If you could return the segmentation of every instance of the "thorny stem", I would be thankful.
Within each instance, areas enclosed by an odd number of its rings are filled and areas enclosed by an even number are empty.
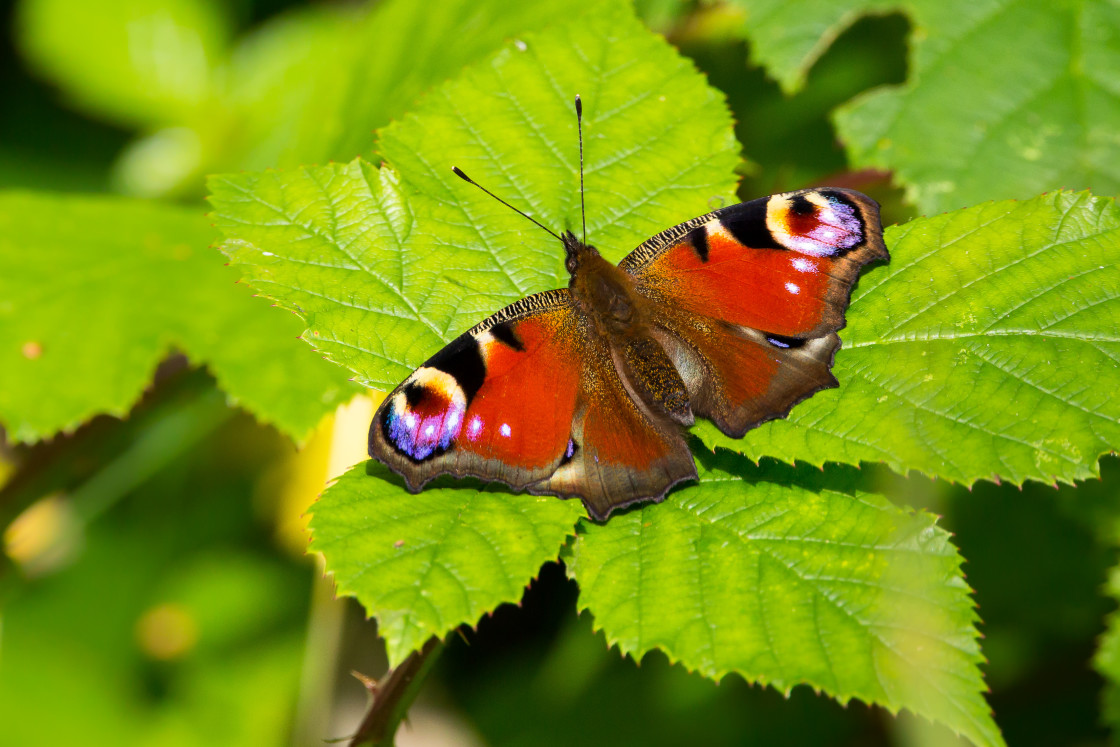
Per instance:
[[[380,681],[374,681],[356,674],[370,692],[371,702],[369,709],[349,743],[349,747],[391,747],[396,730],[419,691],[426,676],[437,659],[442,647],[438,638],[434,637],[427,641],[419,651],[415,651],[397,667],[388,671]]]

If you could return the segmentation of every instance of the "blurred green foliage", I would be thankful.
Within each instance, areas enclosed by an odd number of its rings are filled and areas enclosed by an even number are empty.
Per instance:
[[[92,744],[223,745],[317,744],[354,728],[365,696],[346,670],[379,674],[371,627],[353,610],[330,617],[311,588],[319,574],[275,539],[282,485],[292,480],[292,443],[228,405],[230,390],[172,353],[137,407],[123,421],[103,416],[46,442],[0,449],[0,518],[38,521],[54,544],[0,554],[0,743],[17,745]],[[415,107],[427,91],[517,36],[570,16],[576,3],[453,2],[356,4],[183,0],[28,0],[4,5],[5,41],[0,64],[0,187],[127,194],[179,201],[181,213],[201,215],[202,178],[208,173],[343,160],[379,153],[373,131]],[[591,620],[574,615],[575,588],[555,566],[547,566],[518,607],[504,606],[450,644],[413,719],[420,732],[435,711],[458,723],[456,734],[497,745],[664,744],[957,745],[947,730],[854,703],[845,708],[797,687],[788,698],[729,676],[718,687],[653,653],[637,668],[590,633]],[[1102,480],[1077,487],[979,485],[972,490],[870,468],[866,478],[895,503],[932,509],[955,536],[983,621],[990,702],[1009,744],[1106,744],[1105,720],[1117,721],[1116,692],[1089,665],[1107,614],[1116,604],[1100,592],[1115,558],[1120,478],[1117,460],[1105,460]],[[678,45],[727,96],[745,157],[740,196],[749,197],[828,179],[865,190],[883,202],[888,223],[944,206],[944,169],[956,156],[961,134],[935,125],[955,110],[952,80],[916,116],[931,124],[916,141],[889,142],[853,117],[870,109],[848,105],[842,144],[830,116],[845,101],[884,102],[865,93],[881,84],[906,84],[920,98],[915,76],[928,59],[905,54],[912,32],[936,52],[941,26],[910,10],[835,26],[814,3],[787,3],[805,21],[816,66],[784,67],[762,53],[773,30],[751,23],[746,0],[733,5],[647,0],[636,4],[646,22]],[[1047,82],[1056,97],[1088,91],[1089,116],[1050,130],[1046,115],[1066,111],[1044,95],[1023,108],[1029,118],[1012,126],[1092,149],[1038,145],[1040,170],[1002,170],[1004,153],[982,170],[962,155],[958,171],[979,174],[952,206],[1064,187],[1115,191],[1107,131],[1119,131],[1107,74],[1120,51],[1116,24],[1102,3],[1063,5],[1051,32],[1084,41],[1081,56],[1055,58],[1064,78]],[[46,436],[97,411],[125,411],[165,347],[160,347],[115,403],[81,411],[35,431]],[[88,383],[44,376],[33,396],[48,413]],[[981,51],[958,62],[962,75],[1034,55]],[[1103,677],[1120,682],[1112,642],[1096,658]],[[918,204],[905,204],[886,172],[859,171],[864,164],[890,170]],[[64,315],[64,292],[26,307]],[[325,714],[309,714],[307,690],[327,692]],[[1003,6],[969,2],[959,24]],[[0,315],[15,307],[17,286],[0,296]],[[1001,29],[1013,38],[1023,28],[1046,32],[1044,21]],[[334,662],[324,675],[304,663],[318,656]],[[822,28],[839,35],[833,44],[818,44]],[[211,360],[182,344],[195,365]]]

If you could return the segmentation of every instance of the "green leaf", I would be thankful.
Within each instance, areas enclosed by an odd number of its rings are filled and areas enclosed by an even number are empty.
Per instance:
[[[221,4],[210,0],[102,0],[94,4],[82,0],[22,0],[18,8],[18,42],[39,73],[56,82],[75,103],[86,110],[129,126],[179,123],[209,98],[214,65],[224,54],[228,23]]]
[[[326,490],[312,509],[313,552],[324,553],[338,586],[338,594],[353,596],[378,620],[379,631],[387,643],[390,666],[396,666],[433,636],[443,637],[462,624],[474,624],[485,613],[504,603],[516,603],[543,563],[556,559],[584,509],[578,501],[477,490],[443,479],[446,488],[434,487],[413,496],[384,466],[372,461],[356,466]]]
[[[673,659],[716,680],[732,672],[786,692],[800,682],[819,688],[844,703],[853,697],[897,711],[901,707],[945,724],[982,746],[1004,744],[984,699],[973,607],[960,567],[962,559],[931,515],[900,510],[881,497],[850,488],[850,473],[813,474],[774,464],[744,472],[743,460],[725,454],[702,468],[699,487],[674,492],[665,502],[613,517],[606,525],[583,523],[569,563],[569,573],[580,584],[580,608],[590,611],[610,643],[637,660],[656,647]]]
[[[802,84],[806,70],[841,31],[860,14],[903,8],[913,21],[909,82],[905,86],[877,89],[838,110],[836,123],[854,166],[888,169],[907,189],[909,197],[923,212],[934,213],[994,198],[1024,197],[1059,188],[1090,189],[1103,194],[1120,193],[1120,140],[1114,136],[1120,108],[1120,7],[1107,0],[1079,0],[1067,3],[1041,3],[1030,0],[906,0],[900,4],[873,0],[847,0],[838,4],[824,0],[796,4],[765,0],[734,0],[749,11],[745,30],[751,41],[755,60],[768,66],[789,91]]]
[[[737,147],[723,99],[661,39],[646,31],[623,3],[602,4],[551,33],[526,36],[453,82],[433,91],[415,112],[381,131],[380,150],[391,166],[378,169],[365,162],[223,176],[210,179],[215,220],[227,237],[223,247],[254,287],[307,319],[310,340],[322,353],[354,370],[363,384],[389,390],[446,342],[488,314],[526,294],[567,284],[560,247],[554,239],[450,173],[452,163],[556,230],[580,226],[579,159],[572,96],[584,93],[589,239],[616,260],[653,233],[731,198]]]
[[[681,38],[682,50],[696,61],[714,86],[726,92],[736,123],[736,134],[753,167],[739,169],[744,179],[737,193],[747,199],[845,178],[845,185],[871,191],[872,196],[884,201],[883,212],[896,220],[914,217],[913,210],[899,211],[894,204],[902,195],[875,186],[883,180],[871,174],[842,176],[848,168],[847,157],[836,136],[830,117],[833,109],[871,87],[904,82],[906,50],[903,37],[908,27],[904,19],[898,16],[863,20],[837,40],[813,67],[804,87],[793,97],[783,92],[762,69],[743,65],[744,48],[756,54],[760,45],[745,45],[723,36],[742,32],[742,16],[727,6],[717,6],[708,13],[715,28],[698,38]],[[797,9],[795,3],[781,6]],[[766,35],[767,42],[779,38]]]
[[[1068,3],[1038,3],[1028,0],[976,3],[967,0],[914,2],[915,34],[909,84],[901,88],[880,90],[840,110],[835,121],[855,165],[890,168],[907,188],[910,200],[927,213],[950,209],[992,198],[1023,197],[1059,188],[1090,189],[1102,194],[1120,193],[1120,139],[1114,137],[1120,109],[1120,5],[1100,0],[1084,0]]]
[[[1116,733],[1120,732],[1120,612],[1114,611],[1106,619],[1106,629],[1099,641],[1099,646],[1093,660],[1094,669],[1105,679],[1101,708],[1104,722]],[[1120,567],[1114,567],[1110,572],[1106,587],[1107,594],[1114,600],[1120,600]]]
[[[276,312],[235,284],[235,273],[221,266],[219,255],[206,248],[214,233],[200,212],[117,198],[64,197],[26,192],[0,193],[0,395],[0,418],[15,441],[32,441],[74,428],[97,413],[125,414],[151,379],[155,366],[174,346],[196,362],[208,365],[230,398],[297,439],[306,435],[323,414],[356,392],[343,373],[296,341],[301,323]]]
[[[778,82],[785,93],[792,94],[804,87],[809,70],[843,31],[862,15],[871,12],[884,12],[898,7],[899,3],[888,0],[802,0],[798,3],[784,0],[728,0],[730,5],[744,13],[743,34],[750,40],[750,54],[752,63],[765,67]]]
[[[992,476],[1018,483],[1028,479],[1068,482],[1099,475],[1098,457],[1120,445],[1120,210],[1113,200],[1060,192],[1023,202],[992,203],[887,229],[891,263],[867,272],[854,294],[833,371],[842,388],[819,393],[794,409],[789,418],[764,425],[740,440],[726,438],[706,422],[695,429],[707,443],[734,449],[756,458],[767,455],[812,463],[882,461],[903,473],[912,469],[967,484]]]

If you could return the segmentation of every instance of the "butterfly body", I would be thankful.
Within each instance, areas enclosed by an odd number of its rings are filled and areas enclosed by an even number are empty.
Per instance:
[[[670,228],[643,243],[616,267],[569,232],[562,237],[569,287],[531,295],[495,313],[439,351],[387,397],[370,426],[369,452],[401,474],[414,492],[438,474],[473,475],[534,493],[581,497],[593,517],[604,520],[613,509],[641,500],[660,500],[674,484],[697,476],[682,430],[699,417],[709,418],[723,433],[737,438],[765,420],[786,416],[794,404],[822,389],[838,385],[830,370],[852,285],[865,262],[886,258],[876,204],[856,191],[827,189],[787,193],[728,207]]]
[[[605,342],[611,356],[611,362],[634,399],[639,400],[651,411],[661,413],[684,425],[691,425],[694,419],[689,406],[687,388],[671,360],[654,335],[652,326],[656,318],[656,308],[635,287],[634,278],[619,267],[604,260],[595,248],[581,243],[569,232],[562,236],[570,259],[566,264],[571,274],[569,288],[575,309],[583,318],[582,325]]]

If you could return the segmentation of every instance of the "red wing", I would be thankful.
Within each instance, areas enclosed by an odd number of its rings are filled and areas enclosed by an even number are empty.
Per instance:
[[[605,343],[594,335],[574,307],[569,292],[565,289],[533,295],[499,312],[451,342],[390,393],[373,418],[369,435],[369,453],[403,476],[414,492],[438,475],[447,473],[504,482],[512,488],[582,498],[593,516],[603,519],[612,509],[641,499],[660,499],[674,482],[696,475],[692,457],[678,428],[636,406],[613,368]]]
[[[440,474],[472,475],[522,488],[553,473],[566,453],[576,406],[581,371],[578,321],[567,289],[533,295],[501,311],[448,344],[390,393],[375,415],[369,434],[369,453],[402,475],[413,491]]]
[[[876,203],[856,191],[822,188],[778,195],[728,207],[677,226],[648,240],[619,265],[635,277],[638,292],[655,302],[657,335],[673,359],[688,388],[694,414],[712,419],[725,434],[737,437],[764,420],[785,416],[793,405],[821,389],[837,385],[830,372],[851,290],[864,263],[887,258]]]
[[[671,307],[781,337],[813,338],[841,329],[851,289],[864,263],[888,257],[882,238],[877,205],[864,195],[850,190],[824,189],[781,194],[724,208],[653,237],[625,258],[620,266],[635,276],[640,293]]]

